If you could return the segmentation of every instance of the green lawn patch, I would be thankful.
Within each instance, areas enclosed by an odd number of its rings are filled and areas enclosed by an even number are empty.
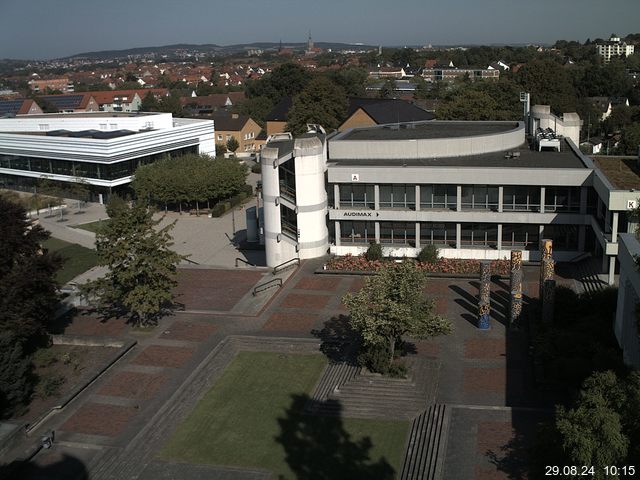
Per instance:
[[[286,354],[255,352],[241,352],[229,366],[219,381],[207,392],[184,422],[179,426],[160,453],[161,458],[172,461],[263,469],[273,472],[276,478],[295,478],[310,470],[318,473],[318,478],[393,478],[393,474],[399,470],[409,427],[409,422],[348,419],[307,415],[303,413],[304,405],[326,364],[326,358],[320,355]]]
[[[56,279],[62,285],[70,281],[77,276],[97,265],[98,257],[95,250],[89,249],[76,244],[69,243],[55,238],[50,238],[43,243],[43,247],[60,255],[64,260],[63,266],[57,275]]]
[[[75,228],[81,229],[95,233],[99,233],[97,232],[105,225],[110,221],[106,219],[104,220],[100,220],[88,223],[73,226]]]

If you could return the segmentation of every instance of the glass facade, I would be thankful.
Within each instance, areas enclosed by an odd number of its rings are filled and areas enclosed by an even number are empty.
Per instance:
[[[394,184],[392,185],[380,185],[379,190],[380,199],[379,200],[379,205],[381,209],[385,208],[404,209],[415,210],[415,185]]]
[[[502,224],[502,248],[511,249],[539,250],[539,225],[521,224]]]
[[[340,207],[362,207],[374,210],[375,206],[374,185],[361,184],[344,184],[339,186],[340,194]]]
[[[472,247],[493,248],[497,248],[497,242],[498,224],[469,223],[461,223],[461,243],[462,247]]]
[[[51,174],[69,176],[73,177],[77,176],[92,179],[115,180],[133,175],[138,166],[154,162],[169,155],[177,157],[189,153],[198,153],[198,147],[194,146],[169,151],[114,163],[84,162],[36,157],[28,157],[0,154],[0,168],[25,171],[36,172],[44,175]]]
[[[498,186],[476,185],[462,185],[462,210],[469,210],[475,209],[480,210],[490,210],[497,211],[498,209],[499,191]]]
[[[439,246],[456,248],[456,223],[420,223],[420,241],[421,245],[431,244]]]
[[[283,205],[282,204],[280,209],[281,215],[281,219],[282,233],[295,240],[297,240],[298,236],[297,219],[297,214],[292,210]]]
[[[456,185],[441,185],[436,184],[432,185],[420,185],[420,209],[445,209],[456,210],[457,206],[457,189]]]
[[[296,198],[295,164],[295,160],[291,160],[279,166],[279,175],[280,195],[283,197],[295,202]]]
[[[503,211],[528,211],[535,212],[540,210],[540,187],[530,186],[505,186],[503,189]]]
[[[416,243],[416,222],[380,222],[380,243],[385,244],[389,244],[399,246],[408,246],[415,247]]]
[[[340,227],[341,243],[346,244],[360,244],[367,245],[371,242],[376,242],[375,231],[375,222],[340,221]]]
[[[553,249],[556,250],[578,251],[578,226],[574,225],[545,225],[543,228],[543,238],[548,238],[553,240]]]
[[[580,187],[546,187],[545,192],[545,212],[579,212],[580,208]]]

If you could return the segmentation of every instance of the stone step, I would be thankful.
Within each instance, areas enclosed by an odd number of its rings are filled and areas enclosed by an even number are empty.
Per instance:
[[[446,423],[447,413],[445,405],[433,405],[414,419],[403,464],[400,480],[416,480],[420,479],[435,480],[440,476],[446,441]]]
[[[343,399],[358,398],[377,399],[381,400],[412,401],[426,399],[428,398],[428,392],[415,390],[407,390],[391,392],[389,391],[381,391],[373,389],[364,389],[356,388],[351,385],[345,385],[340,389],[331,393],[328,397],[342,402]]]
[[[414,418],[420,408],[408,409],[391,409],[386,406],[348,406],[340,405],[339,407],[330,405],[321,407],[313,412],[317,415],[333,416],[337,415],[350,418],[403,419],[409,420]]]

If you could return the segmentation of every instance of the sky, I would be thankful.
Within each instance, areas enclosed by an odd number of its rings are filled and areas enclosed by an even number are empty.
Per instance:
[[[612,32],[621,35],[640,32],[640,0],[503,0],[165,0],[0,0],[0,58],[29,59],[52,59],[84,52],[186,43],[200,44],[209,43],[223,45],[257,42],[305,42],[310,30],[314,40],[389,46],[467,44],[550,44],[559,39],[584,41],[588,38],[607,38]]]

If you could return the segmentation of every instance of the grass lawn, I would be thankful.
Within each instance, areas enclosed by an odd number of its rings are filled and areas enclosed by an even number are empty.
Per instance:
[[[365,467],[384,457],[395,471],[399,470],[409,428],[409,422],[350,419],[304,415],[302,411],[306,397],[312,390],[326,364],[326,358],[320,355],[286,354],[255,352],[241,352],[229,366],[220,380],[205,395],[188,417],[177,429],[158,455],[165,460],[192,463],[266,469],[283,478],[297,478],[290,465],[325,473],[317,478],[342,479],[347,473],[346,464]],[[353,468],[349,477],[354,478]]]
[[[73,228],[77,228],[89,231],[95,233],[97,233],[99,229],[109,221],[110,220],[106,219],[104,220],[100,220],[88,223],[73,226],[75,227]]]
[[[95,250],[89,249],[76,244],[70,243],[54,238],[50,238],[44,242],[43,247],[48,249],[51,252],[56,252],[65,259],[63,266],[57,275],[57,281],[62,285],[68,282],[77,276],[95,266],[97,263],[98,258]]]

